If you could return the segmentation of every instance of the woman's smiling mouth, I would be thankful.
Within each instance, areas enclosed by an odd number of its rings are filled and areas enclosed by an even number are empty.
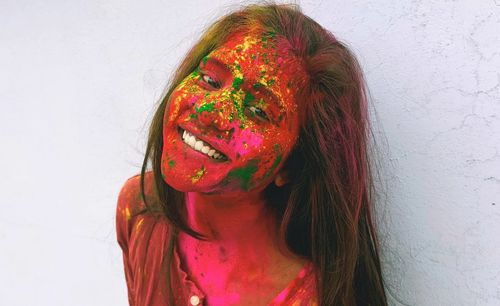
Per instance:
[[[226,161],[229,159],[224,154],[217,150],[207,143],[200,139],[199,139],[189,132],[179,127],[180,132],[183,142],[194,150],[207,156],[212,159],[219,161]]]

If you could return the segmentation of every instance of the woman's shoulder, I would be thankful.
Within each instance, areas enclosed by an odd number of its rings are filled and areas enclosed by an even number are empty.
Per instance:
[[[137,174],[127,179],[121,188],[118,196],[117,207],[118,212],[122,213],[129,220],[133,214],[134,215],[145,209],[146,207],[141,194],[141,175]],[[152,176],[150,172],[145,174],[144,182],[145,186],[151,184]]]
[[[141,175],[137,174],[127,179],[121,188],[118,197],[116,211],[116,226],[118,238],[119,241],[127,240],[130,236],[133,225],[138,215],[145,214],[148,212],[148,208],[145,203],[141,192]],[[153,194],[154,178],[152,172],[146,172],[144,178],[144,192],[149,204]]]
[[[127,179],[121,189],[118,196],[118,208],[126,213],[129,212],[131,216],[142,212],[147,209],[151,209],[158,204],[157,196],[153,172],[149,171],[144,173],[144,194],[148,205],[146,206],[141,189],[141,175],[139,174],[133,176]]]

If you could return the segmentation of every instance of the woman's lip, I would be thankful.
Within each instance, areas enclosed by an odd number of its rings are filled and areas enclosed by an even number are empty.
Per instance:
[[[207,155],[201,152],[199,152],[190,147],[193,150],[203,155],[205,155],[211,159],[218,162],[226,162],[231,160],[227,153],[222,150],[217,146],[212,144],[211,142],[206,140],[206,138],[200,136],[196,133],[191,130],[179,125],[178,128],[178,133],[182,141],[184,142],[182,139],[182,135],[183,131],[185,131],[191,134],[198,139],[206,143],[211,147],[224,155],[227,158],[224,160],[219,160],[211,158]]]

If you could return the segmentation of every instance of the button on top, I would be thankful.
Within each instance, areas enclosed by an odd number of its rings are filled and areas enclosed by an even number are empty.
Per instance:
[[[196,306],[200,304],[200,298],[196,295],[192,295],[190,298],[190,304],[194,306]]]

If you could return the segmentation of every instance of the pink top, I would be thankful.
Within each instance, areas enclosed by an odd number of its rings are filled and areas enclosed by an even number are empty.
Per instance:
[[[140,196],[140,176],[136,175],[126,182],[119,194],[116,217],[116,226],[118,242],[123,252],[124,267],[128,291],[129,306],[168,306],[166,279],[166,253],[168,249],[168,222],[163,218],[159,218],[147,213],[138,215],[135,214],[145,208]],[[315,277],[312,264],[308,263],[301,270],[295,278],[268,305],[308,306],[317,305]],[[187,273],[181,268],[181,260],[175,246],[174,251],[171,272],[171,279],[175,302],[179,306],[205,305],[205,295],[189,277]],[[150,183],[147,174],[145,184],[147,190]]]

